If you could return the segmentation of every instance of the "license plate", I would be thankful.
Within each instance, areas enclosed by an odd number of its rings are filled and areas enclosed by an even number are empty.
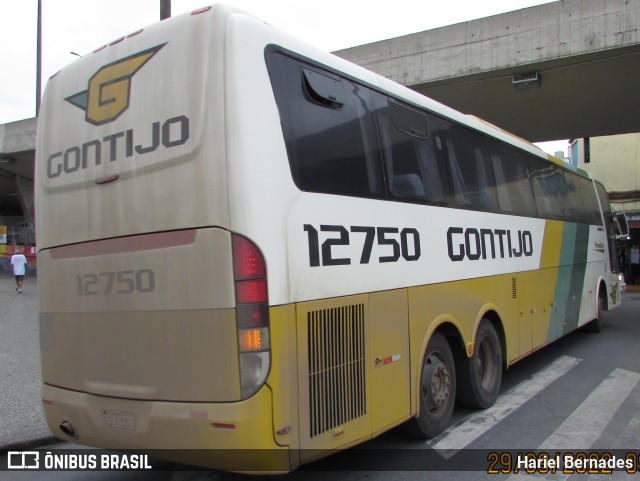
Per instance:
[[[111,428],[127,430],[135,430],[137,425],[135,412],[120,410],[107,409],[102,411],[102,422],[103,426]]]

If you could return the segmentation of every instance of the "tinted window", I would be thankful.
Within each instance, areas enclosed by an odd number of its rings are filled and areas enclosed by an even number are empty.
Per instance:
[[[495,176],[498,202],[501,211],[517,215],[530,216],[537,216],[537,210],[530,180],[528,174],[525,154],[517,150],[489,140],[489,154]]]
[[[581,201],[582,209],[582,222],[594,225],[603,225],[593,181],[574,175],[576,179],[576,186],[578,190]]]
[[[453,191],[458,205],[485,210],[498,210],[498,205],[494,174],[484,146],[484,138],[479,134],[457,125],[443,121],[443,135]]]
[[[564,220],[564,212],[562,194],[564,190],[564,177],[562,171],[559,167],[541,160],[535,157],[529,157],[528,164],[539,217]]]
[[[445,204],[450,195],[450,190],[447,171],[442,153],[442,144],[437,131],[437,119],[431,115],[377,93],[374,93],[377,117],[382,143],[388,182],[388,191],[391,197],[400,200]]]
[[[592,182],[571,172],[564,171],[564,189],[562,193],[564,213],[565,219],[572,222],[601,225],[600,214],[599,215],[597,200]]]
[[[267,57],[273,88],[281,119],[293,179],[301,190],[323,193],[425,203],[601,225],[600,214],[592,182],[572,172],[465,127],[375,91],[327,70],[274,51]]]
[[[426,139],[429,134],[429,127],[428,118],[426,113],[415,108],[401,103],[393,99],[388,99],[388,105],[389,111],[394,125],[397,129],[413,137]]]
[[[280,54],[271,54],[269,58],[269,67],[274,91],[280,114],[293,177],[296,184],[301,190],[364,197],[383,197],[385,193],[382,179],[380,155],[377,140],[370,90],[339,76]]]
[[[583,201],[579,187],[580,185],[579,181],[584,180],[581,178],[568,172],[563,172],[564,182],[562,186],[562,192],[564,215],[565,219],[574,222],[585,222],[586,216],[586,212],[583,203]]]

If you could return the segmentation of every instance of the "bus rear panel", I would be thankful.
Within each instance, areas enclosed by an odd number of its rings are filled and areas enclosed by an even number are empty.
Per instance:
[[[223,44],[231,11],[215,7],[185,14],[126,36],[83,57],[49,79],[43,103],[37,148],[37,192],[41,342],[44,410],[49,427],[58,436],[98,447],[167,450],[164,456],[194,464],[253,470],[242,450],[259,449],[269,454],[266,463],[255,463],[255,468],[290,470],[288,454],[281,459],[273,454],[284,448],[275,442],[271,391],[263,388],[271,368],[270,317],[279,318],[278,309],[269,309],[266,265],[260,248],[244,235],[233,233],[229,218],[224,92],[225,84]]]

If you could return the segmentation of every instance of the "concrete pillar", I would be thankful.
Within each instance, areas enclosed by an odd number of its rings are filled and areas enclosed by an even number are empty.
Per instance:
[[[21,176],[15,176],[14,180],[19,194],[19,199],[23,212],[25,225],[30,227],[34,226],[34,182]]]

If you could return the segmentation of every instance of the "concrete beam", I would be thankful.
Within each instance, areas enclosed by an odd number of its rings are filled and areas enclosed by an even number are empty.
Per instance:
[[[0,156],[5,155],[30,151],[34,150],[36,142],[37,126],[37,118],[31,118],[5,124],[0,124]]]
[[[334,52],[340,56],[402,84],[410,86],[505,69],[526,70],[526,65],[565,58],[579,56],[640,43],[640,2],[633,0],[561,0],[547,4],[391,39]]]
[[[334,52],[340,56],[464,112],[474,114],[526,138],[536,141],[640,131],[640,117],[635,113],[640,106],[640,97],[637,93],[636,81],[640,68],[640,0],[560,0],[547,4]],[[512,84],[512,75],[535,70],[541,72],[542,81],[541,88],[517,92]]]

